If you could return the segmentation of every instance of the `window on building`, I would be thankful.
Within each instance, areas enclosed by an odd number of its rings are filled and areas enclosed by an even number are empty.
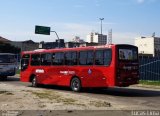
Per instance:
[[[40,61],[40,54],[32,54],[31,57],[31,65],[34,66],[39,66],[41,62]]]
[[[41,54],[41,65],[47,66],[52,64],[52,54],[48,53],[46,54]]]
[[[58,52],[60,53],[53,53],[52,56],[52,65],[64,65],[64,53],[62,52]]]

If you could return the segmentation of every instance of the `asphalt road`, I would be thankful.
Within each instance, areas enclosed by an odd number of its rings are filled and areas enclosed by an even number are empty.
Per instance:
[[[92,97],[109,101],[112,105],[118,105],[119,107],[120,108],[116,110],[160,110],[160,89],[153,89],[136,87],[118,88],[110,88],[101,90],[95,89],[88,89],[84,90],[80,93],[76,93],[71,91],[70,88],[63,87],[47,86],[43,86],[42,89],[49,89],[58,91],[65,92],[73,94],[80,94],[84,96],[87,96]],[[19,77],[15,77],[17,76],[13,77],[9,77],[6,81],[0,81],[2,83],[8,84],[12,84],[18,86],[31,86],[31,84],[29,83],[24,83],[19,81]]]

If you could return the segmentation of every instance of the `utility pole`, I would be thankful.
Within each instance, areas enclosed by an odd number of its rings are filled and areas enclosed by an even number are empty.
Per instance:
[[[112,30],[111,28],[108,32],[108,44],[112,44]]]
[[[58,48],[60,48],[60,40],[58,35],[56,31],[51,31],[51,28],[49,27],[44,26],[40,26],[36,25],[35,28],[35,34],[41,34],[46,35],[50,35],[51,32],[54,32],[56,35],[58,39]]]
[[[56,31],[51,31],[49,32],[54,32],[56,35],[58,39],[58,48],[60,48],[60,40],[58,35]]]
[[[101,22],[101,40],[103,36],[102,35],[102,21],[105,19],[103,18],[99,18]]]

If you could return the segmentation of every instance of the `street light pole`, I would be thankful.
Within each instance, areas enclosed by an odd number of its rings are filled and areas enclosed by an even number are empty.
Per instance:
[[[105,19],[103,18],[99,18],[101,22],[101,40],[102,38],[102,21]]]
[[[58,35],[56,31],[51,31],[49,32],[54,32],[56,35],[58,39],[58,48],[60,48],[60,40]]]

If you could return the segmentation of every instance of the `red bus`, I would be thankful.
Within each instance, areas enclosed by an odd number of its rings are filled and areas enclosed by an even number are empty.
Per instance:
[[[124,44],[119,44],[115,45],[111,44],[112,45],[96,46],[88,47],[68,48],[52,49],[44,50],[44,49],[32,51],[28,51],[22,52],[21,67],[21,74],[20,72],[22,82],[31,82],[33,87],[35,87],[41,84],[50,85],[66,86],[70,87],[74,91],[80,91],[81,88],[86,87],[84,88],[91,87],[115,87],[113,86],[125,87],[133,84],[137,84],[139,81],[139,74],[138,53],[138,49],[136,46]]]

